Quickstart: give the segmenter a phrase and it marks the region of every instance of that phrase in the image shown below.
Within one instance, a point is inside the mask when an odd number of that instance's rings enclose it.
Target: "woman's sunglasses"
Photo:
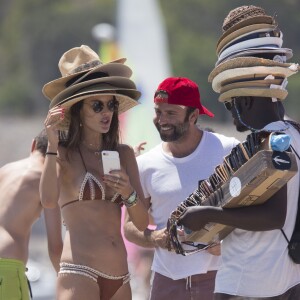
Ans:
[[[119,103],[117,100],[113,99],[106,103],[106,105],[109,111],[113,112],[118,111]],[[105,105],[102,101],[98,100],[92,103],[92,108],[95,113],[99,113],[103,110]]]

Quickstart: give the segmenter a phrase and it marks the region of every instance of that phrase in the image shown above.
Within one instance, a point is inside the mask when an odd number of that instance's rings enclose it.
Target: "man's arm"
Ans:
[[[135,226],[131,220],[129,215],[126,210],[124,226],[124,234],[127,240],[139,246],[146,248],[150,248],[159,247],[166,248],[167,239],[167,235],[166,228],[159,230],[152,230],[147,228],[147,229],[143,231],[139,231]],[[150,208],[150,198],[146,198],[148,199],[145,199],[145,204],[148,209]]]
[[[190,207],[187,210],[180,219],[179,224],[183,225],[192,230],[195,231],[202,229],[206,224],[210,222],[222,224],[250,231],[262,231],[278,229],[282,228],[285,222],[287,206],[287,184],[263,204],[255,206],[250,206],[238,208],[226,208],[206,206]]]
[[[61,256],[63,246],[62,235],[62,229],[60,209],[58,205],[54,208],[50,209],[44,209],[45,224],[46,228],[48,244],[48,254],[53,266],[57,273],[58,273],[59,269],[59,264]]]

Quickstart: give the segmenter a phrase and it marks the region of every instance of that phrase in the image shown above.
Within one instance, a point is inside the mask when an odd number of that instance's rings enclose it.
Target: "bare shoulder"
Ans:
[[[117,149],[120,155],[121,156],[126,158],[130,158],[130,157],[134,156],[134,152],[133,147],[129,146],[131,145],[125,144],[120,144]]]

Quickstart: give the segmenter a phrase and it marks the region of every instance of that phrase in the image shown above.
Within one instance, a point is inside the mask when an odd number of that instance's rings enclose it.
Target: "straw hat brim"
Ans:
[[[219,41],[223,40],[226,37],[230,34],[239,29],[245,27],[255,24],[267,24],[274,25],[274,21],[273,17],[269,16],[265,15],[267,16],[257,16],[248,18],[234,25],[223,33],[220,38]]]
[[[232,89],[241,88],[245,88],[249,87],[256,88],[268,88],[272,85],[276,85],[280,86],[282,83],[284,79],[282,78],[280,79],[268,79],[241,81],[229,83],[222,86],[220,92],[221,94],[228,91]]]
[[[125,89],[130,89],[135,90],[136,88],[135,83],[131,80],[128,78],[123,77],[119,76],[111,76],[109,77],[103,77],[78,83],[67,88],[62,91],[54,97],[50,104],[50,107],[53,107],[57,105],[65,99],[68,98],[81,90],[86,88],[91,87],[91,91],[93,89],[92,86],[96,84],[102,84],[100,83],[106,84],[111,86],[109,90],[113,90],[118,88]]]
[[[43,94],[51,101],[55,96],[66,88],[66,83],[70,80],[81,74],[83,75],[77,80],[73,83],[73,85],[82,80],[87,76],[93,73],[98,72],[102,72],[108,74],[108,76],[120,76],[130,78],[132,74],[131,68],[126,65],[122,63],[110,62],[96,67],[90,70],[86,71],[77,72],[77,73],[62,77],[45,84],[42,90]]]
[[[120,114],[139,104],[139,102],[127,96],[122,94],[118,94],[109,92],[105,92],[101,91],[101,92],[86,93],[79,95],[81,96],[75,95],[73,96],[68,99],[65,100],[68,100],[60,104],[60,107],[62,107],[66,109],[64,117],[64,119],[58,126],[59,130],[61,130],[65,131],[69,129],[70,121],[70,107],[71,107],[75,104],[89,97],[96,96],[94,97],[109,96],[115,96],[118,101],[119,101],[119,105],[118,114]]]
[[[217,43],[216,51],[217,53],[218,54],[222,48],[228,44],[229,42],[233,42],[236,38],[240,38],[250,33],[258,32],[268,30],[273,30],[277,27],[275,25],[269,24],[254,24],[244,27],[241,28],[229,34],[221,39],[221,37]]]
[[[255,74],[255,68],[259,68],[256,70],[266,69],[268,72],[272,70],[271,67],[278,67],[284,70],[287,69],[283,74],[287,73],[287,74],[295,72],[294,73],[298,71],[298,64],[292,63],[283,63],[267,59],[255,57],[237,57],[239,58],[234,58],[224,62],[220,64],[212,70],[208,77],[208,82],[213,82],[216,77],[220,74],[226,71],[234,69],[233,73],[238,72],[249,74],[252,72]]]
[[[285,78],[290,76],[296,73],[298,71],[294,71],[288,68],[280,67],[254,66],[256,67],[237,68],[226,70],[222,72],[215,77],[212,82],[212,87],[215,92],[219,93],[223,84],[223,82],[229,79],[234,80],[239,80],[242,76],[246,81],[245,76],[249,80],[264,76],[266,77],[269,75],[277,76]]]
[[[256,88],[258,87],[253,88],[247,87],[249,88],[242,88],[232,89],[228,91],[221,94],[220,95],[218,99],[220,102],[224,102],[228,100],[231,100],[232,97],[251,96],[261,97],[276,98],[281,101],[285,99],[288,95],[288,91],[284,89],[280,89],[260,88]]]
[[[216,62],[216,66],[220,65],[220,64],[232,59],[240,57],[240,58],[249,57],[259,57],[263,58],[264,55],[270,55],[270,54],[282,56],[286,58],[286,60],[290,59],[293,55],[292,50],[287,48],[267,47],[259,47],[257,48],[252,48],[244,49],[234,52],[236,53],[231,53],[222,59],[220,59]]]

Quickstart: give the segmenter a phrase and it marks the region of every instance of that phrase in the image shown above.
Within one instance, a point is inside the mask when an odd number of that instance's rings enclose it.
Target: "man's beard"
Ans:
[[[187,131],[189,127],[189,123],[187,122],[183,122],[185,123],[181,123],[175,126],[173,125],[169,125],[167,126],[171,128],[168,131],[168,133],[161,130],[161,126],[160,125],[156,123],[155,125],[160,135],[161,140],[165,142],[172,142],[177,141],[182,137],[184,136]]]

